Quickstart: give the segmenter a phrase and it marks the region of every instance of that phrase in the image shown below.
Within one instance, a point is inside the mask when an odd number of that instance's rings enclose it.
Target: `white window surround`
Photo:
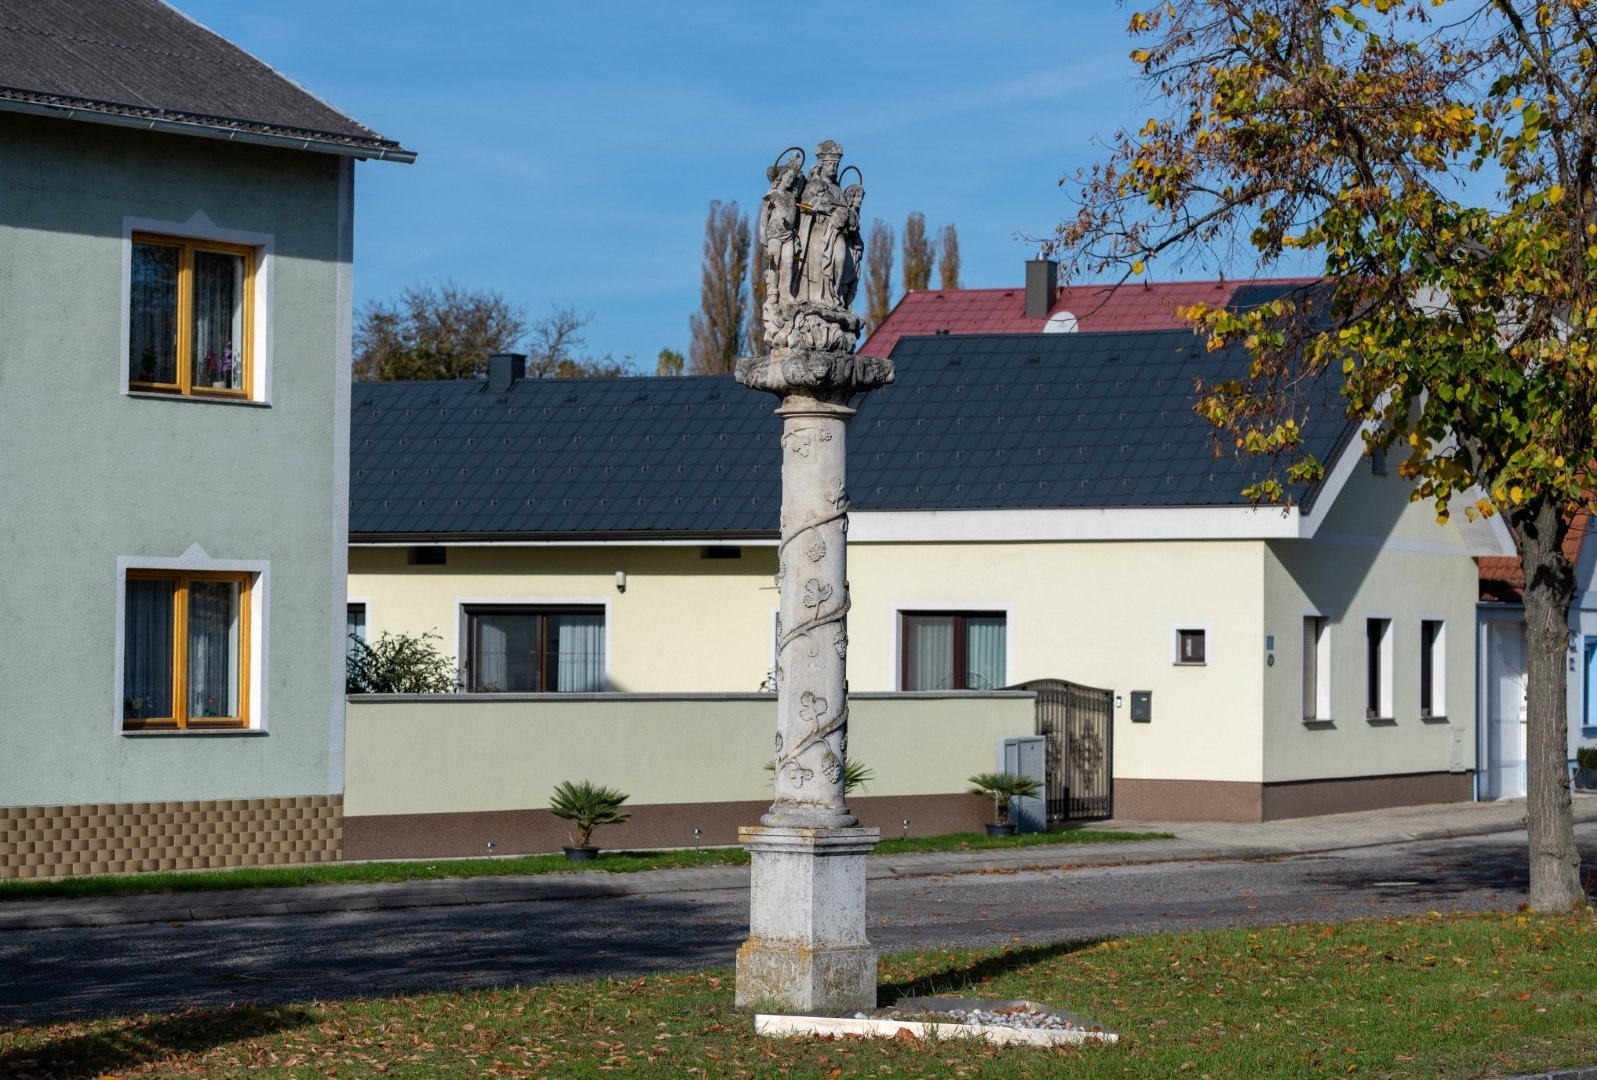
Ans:
[[[1014,686],[1012,638],[1010,634],[1014,623],[1012,607],[967,603],[956,601],[896,603],[891,606],[893,645],[889,658],[890,670],[884,685],[891,686],[895,692],[903,692],[902,666],[903,634],[903,615],[955,611],[962,614],[981,615],[1003,615],[1005,622],[1005,669],[1002,686]]]
[[[1313,618],[1321,621],[1316,646],[1315,716],[1302,718],[1304,723],[1328,723],[1333,719],[1331,710],[1332,654],[1332,620],[1320,610],[1305,608],[1302,613],[1303,620]]]
[[[1441,614],[1423,613],[1419,617],[1419,645],[1422,650],[1425,646],[1424,637],[1424,627],[1429,623],[1437,624],[1436,638],[1431,642],[1431,710],[1428,714],[1421,712],[1422,720],[1442,720],[1447,718],[1446,684],[1446,651],[1447,621]],[[1423,673],[1423,657],[1417,667],[1417,677]]]
[[[130,389],[130,324],[132,281],[132,237],[134,233],[152,233],[199,241],[215,241],[249,247],[257,251],[251,301],[254,314],[250,344],[251,385],[247,389],[248,403],[271,404],[273,323],[271,303],[275,270],[275,235],[220,227],[202,210],[197,210],[187,221],[179,222],[130,216],[123,218],[120,255],[121,269],[119,341],[120,390],[123,395],[144,393]],[[201,396],[180,396],[162,393],[154,396],[176,400],[216,403],[227,399]]]
[[[536,606],[547,605],[570,606],[595,606],[603,608],[604,628],[604,692],[610,692],[612,685],[612,654],[613,642],[612,597],[574,596],[457,596],[453,598],[455,612],[453,654],[459,680],[464,678],[468,617],[466,607],[493,606]],[[372,625],[368,611],[368,629]]]
[[[116,583],[113,703],[112,716],[113,731],[117,736],[156,737],[207,737],[239,734],[240,729],[193,729],[153,732],[124,730],[122,713],[126,583],[128,570],[194,571],[247,573],[252,575],[249,609],[249,641],[248,724],[242,731],[264,734],[268,729],[266,665],[269,641],[270,562],[263,560],[214,559],[196,542],[178,557],[144,556],[118,556]]]
[[[1366,720],[1389,722],[1396,719],[1394,693],[1394,672],[1396,621],[1394,615],[1388,612],[1366,612],[1363,623],[1364,637],[1361,643],[1364,653],[1364,679],[1361,699]],[[1369,651],[1368,642],[1370,623],[1378,621],[1384,623],[1383,632],[1378,646],[1379,679],[1377,688],[1378,708],[1375,716],[1369,715],[1368,679]]]
[[[1211,623],[1201,620],[1171,621],[1168,634],[1170,663],[1174,666],[1192,668],[1207,666],[1213,662],[1213,637]],[[1181,659],[1180,650],[1180,635],[1181,631],[1194,631],[1203,633],[1205,659],[1201,662],[1186,662]]]

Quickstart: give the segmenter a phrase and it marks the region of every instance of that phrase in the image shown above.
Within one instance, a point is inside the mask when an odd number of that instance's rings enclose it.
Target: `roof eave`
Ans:
[[[457,544],[493,544],[605,543],[610,544],[672,542],[711,543],[725,541],[764,541],[780,538],[777,530],[720,530],[600,531],[473,531],[451,532],[371,532],[351,531],[348,538],[350,544],[364,546],[445,546]]]
[[[366,145],[300,136],[288,136],[189,121],[127,115],[97,110],[90,105],[62,105],[0,97],[0,111],[36,115],[98,123],[132,129],[207,138],[287,149],[327,153],[365,160],[381,160],[409,164],[416,160],[416,153],[399,146]]]

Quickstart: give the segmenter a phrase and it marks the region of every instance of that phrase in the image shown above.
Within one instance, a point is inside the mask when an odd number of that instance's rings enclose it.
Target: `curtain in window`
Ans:
[[[244,259],[239,255],[195,250],[193,257],[193,386],[242,389],[242,303]]]
[[[559,614],[550,616],[551,626],[549,648],[555,653],[553,666],[555,677],[551,689],[564,692],[602,692],[605,688],[604,655],[604,619],[602,614]]]
[[[129,341],[129,380],[134,383],[177,384],[178,288],[181,253],[178,248],[146,244],[133,244],[132,251]]]
[[[1004,686],[1006,667],[1005,659],[1006,637],[1005,616],[970,616],[966,618],[967,636],[967,666],[965,688],[973,690],[990,690]]]
[[[913,616],[905,618],[905,691],[950,689],[954,687],[954,646],[955,618],[951,616]]]
[[[239,587],[235,581],[192,581],[188,591],[188,712],[191,721],[212,717],[238,717]]]
[[[173,676],[173,601],[176,583],[172,581],[131,579],[126,582],[124,636],[124,719],[169,718],[173,716],[171,692]]]
[[[475,654],[475,669],[472,673],[473,685],[467,688],[473,692],[509,691],[508,664],[508,634],[497,618],[480,616],[475,618],[477,636]]]

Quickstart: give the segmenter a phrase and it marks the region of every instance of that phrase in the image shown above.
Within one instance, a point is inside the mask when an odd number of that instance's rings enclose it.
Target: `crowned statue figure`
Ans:
[[[739,379],[749,386],[778,393],[818,383],[875,387],[891,380],[891,365],[853,354],[863,323],[852,307],[859,285],[864,244],[861,233],[861,209],[865,193],[862,178],[844,187],[843,176],[860,171],[852,166],[840,170],[844,148],[828,139],[816,146],[814,163],[806,171],[803,150],[793,147],[765,171],[769,186],[761,204],[758,222],[759,267],[764,287],[761,315],[770,356],[745,358],[738,363]]]

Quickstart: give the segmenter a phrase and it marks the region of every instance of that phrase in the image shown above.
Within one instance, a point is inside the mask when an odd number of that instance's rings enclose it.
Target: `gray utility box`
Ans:
[[[1017,825],[1017,831],[1023,833],[1042,832],[1046,830],[1046,738],[1042,736],[1006,737],[998,742],[997,763],[999,771],[1012,773],[1032,778],[1039,783],[1039,795],[1031,797],[1011,799],[1009,820]]]

